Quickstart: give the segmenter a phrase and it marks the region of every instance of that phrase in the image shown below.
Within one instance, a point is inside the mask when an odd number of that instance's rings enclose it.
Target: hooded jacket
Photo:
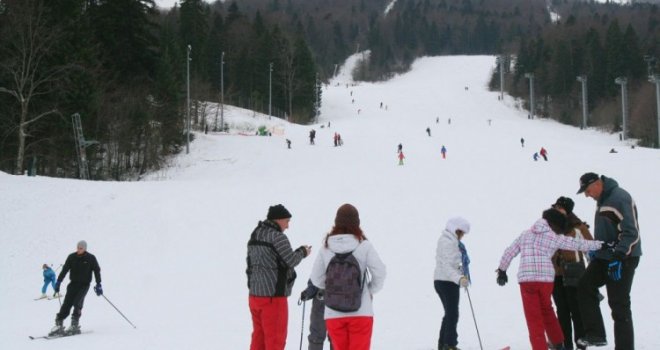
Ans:
[[[507,270],[513,258],[520,254],[521,258],[517,276],[519,283],[528,282],[554,282],[555,271],[551,260],[557,249],[587,251],[600,249],[602,245],[602,241],[575,240],[574,238],[556,234],[557,233],[553,232],[545,219],[538,219],[531,228],[523,232],[505,251],[502,257],[498,268],[503,271]]]
[[[459,247],[459,241],[457,235],[445,229],[438,240],[436,252],[436,265],[434,273],[434,280],[447,281],[459,284],[460,278],[464,275],[461,268],[462,260],[462,256]]]
[[[641,246],[641,240],[639,232],[637,209],[635,203],[629,193],[623,189],[619,187],[617,182],[613,179],[601,176],[603,183],[603,190],[597,203],[597,207],[594,222],[594,239],[601,240],[607,242],[618,242],[615,247],[616,251],[628,256],[638,257],[642,255]],[[613,252],[608,250],[597,251],[595,257],[599,259],[611,260],[613,257]]]
[[[361,242],[352,234],[341,234],[329,236],[327,240],[329,247],[324,247],[320,252],[313,266],[310,279],[317,288],[325,289],[326,270],[329,263],[336,253],[347,253],[352,251],[354,256],[359,264],[362,275],[367,269],[371,278],[367,282],[363,291],[360,309],[354,312],[340,312],[326,307],[324,317],[326,319],[361,316],[373,316],[372,295],[378,292],[382,289],[386,275],[386,267],[369,241],[365,240]]]

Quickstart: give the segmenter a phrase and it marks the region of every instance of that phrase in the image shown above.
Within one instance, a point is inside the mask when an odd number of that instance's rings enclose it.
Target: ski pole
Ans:
[[[133,328],[137,328],[119,309],[103,294],[101,294],[106,301],[125,319]]]
[[[465,290],[467,294],[474,322],[480,346],[480,349],[483,350],[483,347],[479,331],[477,324],[475,315],[474,310],[469,292],[468,287],[465,287]]]
[[[300,345],[299,349],[302,350],[303,342],[304,325],[305,315],[305,309],[306,301],[302,301],[302,307],[303,305],[302,312],[302,321],[301,330]]]

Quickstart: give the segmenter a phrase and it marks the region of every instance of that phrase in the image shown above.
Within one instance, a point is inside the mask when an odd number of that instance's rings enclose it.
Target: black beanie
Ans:
[[[360,223],[359,214],[357,210],[353,205],[349,204],[345,204],[340,206],[337,212],[335,220],[335,227],[342,227],[346,228],[353,227],[359,227]]]
[[[276,204],[278,205],[270,206],[269,208],[267,216],[267,220],[273,220],[291,218],[292,216],[288,210],[282,205],[280,204]]]
[[[556,233],[560,234],[564,233],[565,229],[567,225],[567,220],[566,216],[559,211],[555,209],[548,209],[543,212],[542,218],[546,220],[552,230]]]

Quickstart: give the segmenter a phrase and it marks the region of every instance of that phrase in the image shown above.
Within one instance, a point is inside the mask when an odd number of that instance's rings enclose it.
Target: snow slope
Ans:
[[[18,177],[0,173],[0,348],[5,349],[248,349],[251,329],[245,274],[246,242],[257,221],[264,218],[269,204],[282,203],[294,214],[287,234],[294,246],[313,244],[313,255],[300,264],[293,296],[289,301],[289,331],[287,349],[299,349],[302,309],[295,301],[303,288],[325,233],[332,227],[336,209],[346,201],[359,208],[363,228],[389,269],[384,290],[375,296],[374,350],[418,350],[435,348],[443,310],[432,284],[436,241],[448,217],[460,214],[472,222],[472,230],[464,241],[471,255],[473,283],[470,294],[485,349],[495,349],[510,344],[513,350],[530,349],[516,279],[517,259],[509,271],[513,281],[503,289],[495,284],[495,270],[504,248],[562,194],[576,201],[575,212],[589,223],[593,222],[594,201],[575,194],[580,174],[591,170],[611,176],[632,194],[638,204],[644,252],[633,287],[632,298],[638,349],[660,349],[660,310],[656,295],[660,283],[652,269],[659,265],[657,229],[660,225],[659,181],[660,155],[657,150],[627,147],[613,136],[593,130],[582,131],[547,120],[528,120],[526,112],[515,108],[519,103],[507,97],[503,102],[497,100],[498,93],[486,91],[486,83],[495,61],[493,57],[426,57],[415,62],[410,72],[384,83],[356,84],[349,79],[350,63],[324,90],[320,125],[299,126],[238,109],[227,108],[227,123],[244,126],[227,134],[198,134],[189,155],[182,154],[172,161],[172,168],[147,176],[148,181],[125,183]],[[89,292],[80,324],[92,334],[50,341],[30,341],[28,335],[43,335],[52,327],[58,301],[33,301],[41,286],[41,264],[61,264],[79,239],[85,239],[101,264],[105,294],[138,328],[133,330],[105,300]],[[459,345],[464,350],[480,349],[466,294],[461,293]],[[279,130],[271,137],[245,136],[261,124]],[[549,151],[549,162],[534,162],[531,155],[543,146]],[[397,167],[396,146],[402,142],[406,165]],[[341,132],[344,147],[332,147],[332,133]],[[613,339],[608,306],[603,304],[610,343]],[[317,129],[316,146],[308,145],[308,132]],[[448,148],[448,159],[439,157],[442,144]],[[285,138],[292,140],[292,149],[286,149]],[[620,153],[607,153],[614,146]]]

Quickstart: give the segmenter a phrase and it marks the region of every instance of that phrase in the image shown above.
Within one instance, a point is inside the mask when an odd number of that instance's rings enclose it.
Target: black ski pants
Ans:
[[[608,298],[608,303],[610,307],[614,324],[614,330],[615,350],[634,350],[634,333],[630,295],[634,274],[639,262],[639,257],[628,257],[623,263],[620,281],[613,281],[608,276],[608,268],[609,260],[595,259],[591,261],[578,285],[578,299],[585,335],[606,339],[606,334],[598,298],[598,288],[602,286],[606,287]]]
[[[440,350],[446,345],[451,346],[456,346],[458,343],[457,325],[459,317],[459,295],[460,288],[458,284],[447,281],[434,280],[434,287],[442,302],[444,310],[444,315],[439,335],[438,348]]]
[[[59,313],[56,315],[57,319],[64,320],[69,316],[72,307],[74,308],[72,318],[77,319],[81,318],[81,313],[86,295],[89,289],[90,284],[83,284],[72,282],[68,284],[66,294]]]
[[[577,287],[568,286],[564,286],[563,281],[563,276],[555,276],[554,287],[552,296],[557,310],[557,315],[564,337],[564,347],[568,350],[572,350],[574,347],[573,339],[577,340],[585,335],[578,303],[577,294]]]

